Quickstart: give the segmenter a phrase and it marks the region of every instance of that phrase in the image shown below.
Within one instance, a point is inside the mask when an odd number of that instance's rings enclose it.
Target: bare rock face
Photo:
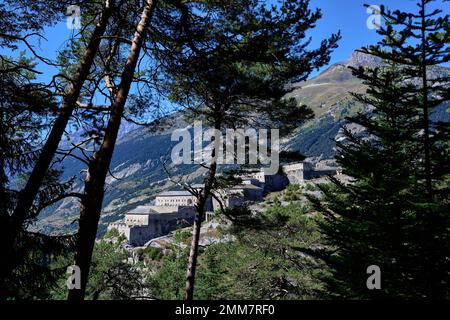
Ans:
[[[381,65],[382,61],[379,57],[377,57],[358,51],[354,51],[347,61],[345,65],[348,67],[355,67],[353,68],[365,67],[374,68]]]
[[[348,58],[346,62],[342,63],[338,63],[334,66],[339,66],[352,67],[356,68],[363,67],[373,68],[382,66],[383,62],[381,58],[355,50],[349,58]],[[447,66],[436,65],[434,66],[429,66],[427,73],[429,78],[432,79],[443,77],[448,77],[450,74],[450,70]]]

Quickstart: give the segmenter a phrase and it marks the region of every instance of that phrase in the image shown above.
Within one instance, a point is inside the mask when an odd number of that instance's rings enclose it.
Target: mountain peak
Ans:
[[[344,66],[357,68],[360,67],[368,67],[373,68],[379,66],[381,63],[381,58],[368,54],[364,53],[360,51],[356,50],[352,54],[346,62]]]

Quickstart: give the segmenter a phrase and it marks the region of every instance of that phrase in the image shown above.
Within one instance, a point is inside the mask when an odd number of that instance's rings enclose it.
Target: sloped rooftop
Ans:
[[[241,185],[237,185],[232,188],[233,190],[240,189],[238,190],[243,189],[248,189],[259,190],[263,190],[263,188],[257,186],[252,184],[239,184]]]
[[[180,191],[166,191],[161,193],[156,196],[159,197],[163,197],[178,196],[176,197],[183,196],[192,196],[192,194],[190,192],[182,190],[178,190]]]
[[[179,208],[179,206],[139,206],[134,209],[133,209],[126,213],[127,214],[147,215],[150,214],[160,214],[165,213],[163,214],[177,213]]]

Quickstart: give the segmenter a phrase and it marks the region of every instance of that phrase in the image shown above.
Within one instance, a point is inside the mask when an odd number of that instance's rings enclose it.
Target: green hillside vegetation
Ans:
[[[263,213],[260,218],[266,226],[265,230],[248,227],[232,227],[229,231],[236,237],[236,241],[216,244],[201,249],[199,261],[195,295],[195,299],[320,299],[326,296],[320,279],[328,272],[323,263],[307,255],[301,253],[296,248],[308,248],[320,246],[322,240],[317,228],[316,217],[312,218],[307,214],[309,209],[293,203],[286,206],[275,205]],[[153,296],[163,299],[182,299],[184,286],[185,266],[187,262],[187,252],[175,246],[162,260],[163,264],[149,279],[149,287]]]

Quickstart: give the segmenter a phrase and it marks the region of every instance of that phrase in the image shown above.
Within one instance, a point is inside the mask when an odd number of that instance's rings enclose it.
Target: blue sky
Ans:
[[[386,0],[382,1],[376,0],[311,0],[311,8],[322,8],[323,17],[318,23],[316,28],[308,34],[313,38],[312,47],[317,46],[321,40],[327,37],[332,33],[341,30],[342,38],[339,44],[339,48],[334,51],[331,58],[331,63],[346,60],[354,50],[365,45],[376,43],[380,38],[376,32],[367,28],[366,23],[369,16],[363,4],[378,5],[384,4],[392,9],[400,9],[410,11],[416,11],[416,0]],[[41,40],[39,46],[38,51],[44,56],[50,58],[55,58],[58,50],[64,47],[65,42],[70,40],[73,34],[71,30],[67,29],[65,21],[62,21],[54,27],[45,29],[45,36],[47,40]],[[49,81],[56,72],[53,68],[40,64],[37,68],[45,74],[41,78],[44,82]],[[450,2],[445,3],[438,1],[443,7],[441,9],[446,13],[450,13]]]
[[[386,0],[382,1],[376,0],[311,0],[311,6],[320,8],[324,17],[318,23],[317,28],[310,33],[313,38],[313,43],[318,43],[323,38],[337,30],[341,30],[342,38],[339,43],[339,48],[334,51],[331,58],[331,63],[342,61],[347,59],[354,50],[363,46],[375,43],[380,40],[380,36],[375,31],[368,28],[366,22],[370,15],[366,11],[364,4],[375,5],[384,5],[392,10],[399,9],[406,11],[417,12],[416,0]],[[450,13],[450,2],[448,2],[440,8],[445,13]],[[435,3],[442,4],[442,0]]]

